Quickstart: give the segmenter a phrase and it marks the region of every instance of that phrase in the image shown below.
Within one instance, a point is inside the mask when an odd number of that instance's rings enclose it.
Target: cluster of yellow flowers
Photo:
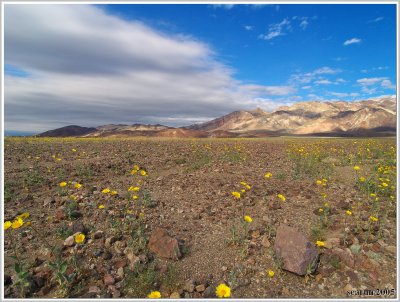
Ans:
[[[132,170],[131,171],[131,175],[136,175],[134,174],[138,173],[142,176],[146,176],[148,175],[146,171],[147,170],[141,169],[138,165],[134,165]]]
[[[10,227],[13,229],[17,229],[24,225],[24,220],[28,218],[31,215],[27,212],[25,212],[21,214],[15,217],[15,218],[12,222],[10,221],[5,221],[4,224],[4,230],[6,230],[10,228]],[[29,223],[28,224],[29,226]]]
[[[241,190],[240,188],[240,192],[238,191],[233,191],[231,192],[232,196],[236,199],[240,199],[243,193],[244,194],[246,191],[246,189],[249,190],[251,189],[251,186],[247,183],[243,181],[241,181],[240,184],[241,185],[243,186]]]

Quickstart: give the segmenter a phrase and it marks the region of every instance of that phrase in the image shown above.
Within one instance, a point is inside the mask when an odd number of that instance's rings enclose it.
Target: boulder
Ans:
[[[166,230],[161,228],[155,228],[152,233],[149,241],[148,248],[159,257],[164,258],[177,260],[182,257],[177,239],[169,236]]]
[[[285,225],[280,225],[277,230],[274,248],[276,254],[283,262],[283,269],[301,275],[307,274],[307,270],[311,268],[311,273],[316,269],[318,257],[318,251],[314,244],[307,240],[304,234],[292,227]]]

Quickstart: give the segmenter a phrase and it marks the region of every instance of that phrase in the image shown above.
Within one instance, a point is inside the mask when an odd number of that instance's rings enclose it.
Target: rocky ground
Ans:
[[[396,290],[396,184],[395,139],[298,139],[292,138],[246,139],[61,139],[7,138],[5,142],[4,221],[14,222],[17,216],[22,214],[24,224],[17,228],[10,227],[5,232],[5,297],[44,297],[143,298],[153,291],[159,291],[162,298],[190,298],[215,297],[215,287],[223,282],[230,287],[232,298],[346,298],[350,290],[388,289],[388,294],[379,296],[355,295],[359,298],[395,297],[392,290]],[[80,233],[85,235],[84,241],[77,244],[74,235]],[[243,216],[251,216],[252,222],[244,221]],[[235,197],[232,192],[240,192],[240,198]]]

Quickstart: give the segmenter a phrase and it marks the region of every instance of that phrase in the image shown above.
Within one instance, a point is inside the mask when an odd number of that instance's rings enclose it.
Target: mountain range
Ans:
[[[192,137],[196,138],[211,137],[256,137],[289,135],[298,136],[383,136],[396,135],[396,100],[395,96],[389,96],[355,102],[340,101],[328,102],[313,101],[296,103],[290,106],[283,106],[272,112],[268,112],[259,108],[247,111],[236,111],[204,123],[177,128],[160,125],[151,125],[139,124],[127,125],[115,124],[92,127],[68,126],[44,132],[37,136],[44,137],[124,137],[139,136],[162,137]]]

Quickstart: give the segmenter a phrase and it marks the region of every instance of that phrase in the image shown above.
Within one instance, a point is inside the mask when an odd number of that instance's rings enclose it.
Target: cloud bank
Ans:
[[[94,126],[110,123],[162,123],[173,126],[181,126],[216,117],[234,110],[259,107],[269,110],[286,103],[283,99],[275,103],[261,97],[290,95],[294,90],[284,86],[261,86],[255,87],[243,84],[234,78],[234,71],[218,61],[212,47],[187,35],[168,35],[135,21],[127,21],[108,14],[98,7],[89,5],[27,5],[5,4],[5,64],[25,75],[5,73],[5,125],[8,130],[32,130],[41,131],[71,124]]]

